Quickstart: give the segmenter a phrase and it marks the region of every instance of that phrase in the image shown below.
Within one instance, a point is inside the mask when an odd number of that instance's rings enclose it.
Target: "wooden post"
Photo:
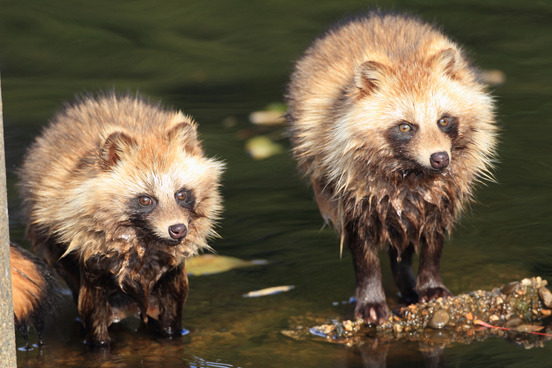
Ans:
[[[5,156],[4,152],[3,116],[3,108],[1,90],[0,84],[0,368],[9,368],[16,367],[16,358],[15,335],[12,294],[10,256],[7,196]]]

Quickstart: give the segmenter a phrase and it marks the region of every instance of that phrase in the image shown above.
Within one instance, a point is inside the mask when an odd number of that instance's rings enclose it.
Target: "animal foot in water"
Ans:
[[[355,309],[355,318],[357,319],[362,318],[366,324],[381,324],[386,321],[389,314],[389,310],[387,304],[384,302],[366,303],[362,304],[358,302],[358,303]]]
[[[109,348],[111,343],[111,339],[107,336],[101,337],[97,337],[89,335],[85,340],[85,344],[91,347],[91,348],[98,349]]]
[[[443,287],[437,287],[424,289],[419,292],[419,302],[424,303],[428,302],[435,299],[442,298],[446,298],[452,296],[452,294],[446,287],[442,286]]]

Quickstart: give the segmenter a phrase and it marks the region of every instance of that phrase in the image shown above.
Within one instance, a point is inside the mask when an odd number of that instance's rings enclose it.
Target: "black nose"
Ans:
[[[170,237],[174,239],[179,240],[187,236],[187,230],[186,225],[182,224],[176,224],[169,227],[168,230]]]
[[[430,161],[431,165],[434,169],[438,169],[441,170],[445,168],[449,165],[449,156],[447,152],[436,152],[438,153],[433,153],[430,157]]]

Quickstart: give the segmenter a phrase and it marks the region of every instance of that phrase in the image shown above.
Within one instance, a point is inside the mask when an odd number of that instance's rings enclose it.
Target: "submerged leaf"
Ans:
[[[257,136],[250,139],[246,142],[246,149],[249,154],[256,160],[261,160],[283,152],[284,148],[282,145],[275,143],[265,136]]]
[[[213,274],[225,272],[235,268],[248,267],[258,265],[263,265],[267,263],[265,260],[256,260],[248,261],[233,257],[209,254],[206,254],[197,256],[187,260],[186,265],[188,275],[196,276]]]
[[[537,332],[542,330],[543,328],[544,330],[544,326],[534,325],[525,324],[516,327],[515,330],[521,332]]]

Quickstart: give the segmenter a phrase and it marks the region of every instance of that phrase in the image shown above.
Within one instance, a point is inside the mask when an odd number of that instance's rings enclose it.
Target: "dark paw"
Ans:
[[[165,326],[160,330],[160,334],[165,337],[181,336],[180,335],[181,328],[177,328],[172,326]]]
[[[447,288],[443,286],[443,287],[428,288],[419,292],[419,302],[424,303],[426,303],[432,300],[440,298],[447,298],[451,296],[452,296],[452,294]]]
[[[362,318],[366,324],[381,324],[386,321],[389,314],[389,310],[387,304],[384,302],[380,303],[373,303],[357,304],[355,311],[355,318],[358,319]]]
[[[418,302],[419,298],[418,294],[413,290],[412,291],[408,293],[404,293],[400,291],[398,293],[399,302],[404,303],[408,305],[410,304],[414,304]]]
[[[169,337],[169,338],[177,336],[183,336],[182,332],[183,330],[179,323],[167,324],[163,325],[157,320],[150,318],[147,323],[149,330],[161,336],[165,337]]]
[[[105,338],[92,337],[88,336],[84,342],[84,343],[90,347],[96,349],[100,349],[107,348],[109,347],[111,343],[111,339],[109,337]]]

